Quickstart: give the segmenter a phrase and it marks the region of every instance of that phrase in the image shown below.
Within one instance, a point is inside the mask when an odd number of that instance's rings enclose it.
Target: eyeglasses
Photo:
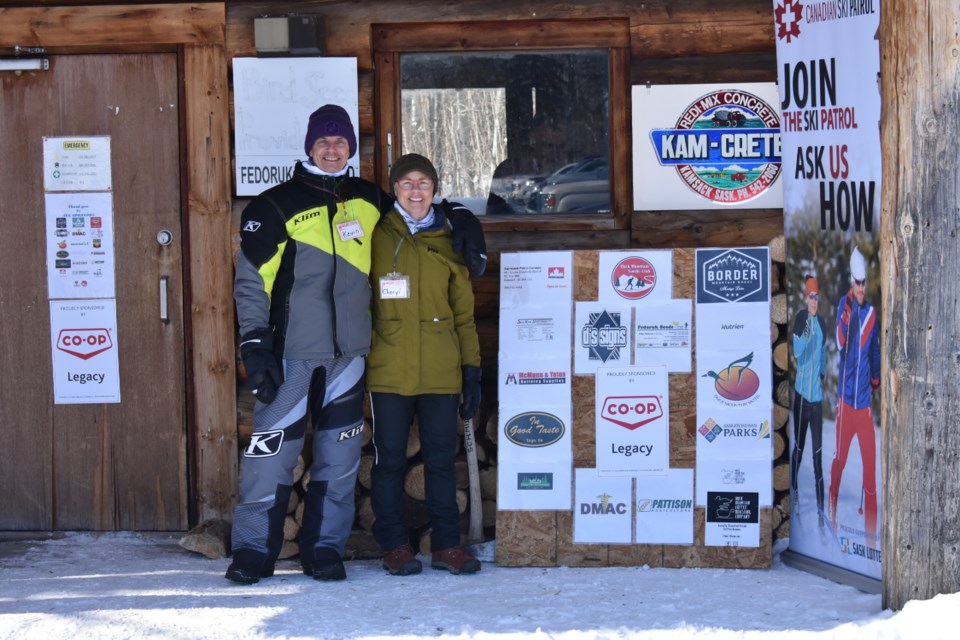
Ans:
[[[861,279],[854,279],[853,281],[854,285],[861,287],[865,286],[866,280],[865,278]]]
[[[433,182],[428,180],[421,180],[416,182],[410,181],[399,181],[396,183],[402,191],[410,191],[416,188],[422,191],[426,191],[432,189],[433,185]]]
[[[818,301],[820,296],[816,293],[812,293],[807,296],[809,300],[814,301]]]

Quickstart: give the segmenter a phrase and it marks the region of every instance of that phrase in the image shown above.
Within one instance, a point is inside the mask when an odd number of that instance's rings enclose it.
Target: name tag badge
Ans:
[[[406,299],[410,298],[410,281],[408,276],[397,273],[391,273],[380,277],[379,283],[380,295],[380,299]]]
[[[336,226],[341,240],[343,241],[347,241],[363,237],[364,235],[362,227],[356,219],[348,222],[340,223]]]

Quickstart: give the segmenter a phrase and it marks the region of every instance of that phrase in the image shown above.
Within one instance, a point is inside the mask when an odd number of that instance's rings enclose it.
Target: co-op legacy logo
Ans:
[[[89,359],[112,348],[113,344],[110,332],[107,328],[89,328],[85,329],[61,329],[57,339],[57,349],[84,360]]]
[[[634,430],[640,427],[663,417],[664,414],[659,396],[615,396],[605,398],[601,414],[605,420],[630,430]]]
[[[725,89],[709,93],[698,98],[686,108],[673,128],[651,130],[651,137],[658,161],[663,166],[675,166],[683,183],[698,195],[718,204],[739,204],[753,199],[765,193],[779,176],[781,169],[781,146],[779,110],[753,94],[735,89]]]

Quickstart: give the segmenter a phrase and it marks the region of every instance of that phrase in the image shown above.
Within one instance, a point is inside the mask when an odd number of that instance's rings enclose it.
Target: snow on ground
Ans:
[[[178,547],[176,535],[113,533],[109,534],[69,534],[57,541],[0,541],[0,638],[56,640],[177,639],[229,638],[233,639],[312,638],[357,640],[386,638],[513,639],[752,639],[763,638],[923,640],[954,639],[960,593],[910,603],[899,613],[881,610],[881,598],[783,565],[777,555],[772,569],[506,568],[485,562],[479,575],[456,576],[430,569],[427,556],[423,575],[391,577],[373,560],[347,562],[348,580],[322,584],[302,575],[295,560],[280,562],[276,576],[251,586],[236,585],[222,578],[229,560],[211,560]]]

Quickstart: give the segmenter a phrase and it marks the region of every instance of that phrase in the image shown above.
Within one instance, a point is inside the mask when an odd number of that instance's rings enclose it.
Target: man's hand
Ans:
[[[283,372],[277,357],[272,348],[273,334],[269,329],[256,329],[241,337],[240,350],[243,363],[247,373],[247,383],[248,387],[257,399],[265,404],[269,404],[275,399],[278,387],[283,383]]]
[[[452,244],[454,251],[463,255],[469,271],[472,276],[481,276],[485,271],[487,260],[485,239],[482,226],[476,216],[466,207],[460,203],[450,202],[444,199],[440,204],[452,227]]]

